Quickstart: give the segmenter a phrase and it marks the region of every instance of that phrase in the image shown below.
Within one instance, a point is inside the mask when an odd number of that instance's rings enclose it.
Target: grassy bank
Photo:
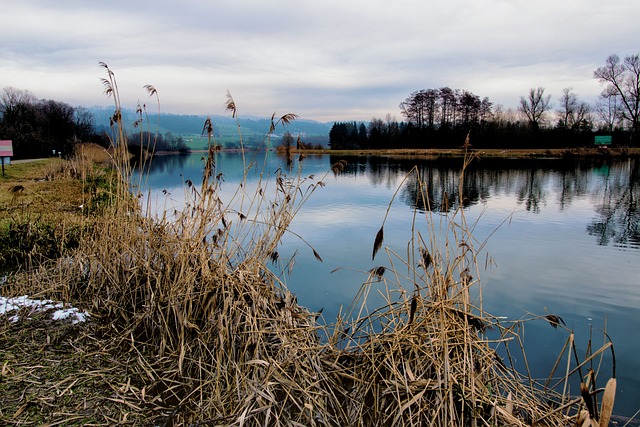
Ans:
[[[56,158],[17,162],[5,168],[5,176],[0,178],[0,264],[5,268],[27,267],[32,264],[59,257],[69,249],[77,247],[84,231],[92,227],[92,219],[109,201],[112,182],[111,173],[108,168],[109,156],[105,150],[95,145],[85,144],[77,147],[77,152],[73,160],[64,160]]]

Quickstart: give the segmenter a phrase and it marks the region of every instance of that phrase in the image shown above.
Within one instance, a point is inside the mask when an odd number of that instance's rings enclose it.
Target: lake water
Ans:
[[[473,163],[466,172],[463,207],[467,223],[474,225],[473,236],[495,263],[480,273],[484,310],[496,316],[517,319],[550,313],[560,316],[575,333],[579,355],[585,355],[591,332],[596,349],[604,343],[602,329],[606,330],[615,345],[618,391],[615,404],[615,413],[629,417],[640,409],[640,191],[640,160],[512,159],[484,159]],[[389,267],[392,260],[381,250],[373,263],[371,259],[374,238],[383,221],[392,198],[397,194],[386,219],[384,247],[405,255],[415,219],[422,234],[426,235],[427,202],[416,203],[416,175],[406,176],[415,165],[427,183],[431,221],[439,222],[445,217],[442,211],[456,209],[462,160],[458,159],[423,160],[374,157],[352,157],[342,173],[329,173],[293,221],[291,230],[306,240],[322,257],[323,263],[317,261],[308,246],[293,234],[286,235],[279,250],[281,261],[295,255],[296,262],[291,274],[281,278],[302,304],[312,310],[322,309],[327,322],[334,320],[341,306],[348,306],[372,268],[381,265]],[[184,204],[185,180],[200,181],[203,167],[202,154],[156,158],[147,180],[154,210],[181,208]],[[528,362],[534,377],[546,378],[568,336],[564,331],[552,329],[545,320],[527,322],[525,337]],[[223,191],[235,189],[242,175],[243,161],[238,153],[216,153],[217,172],[224,173]],[[295,160],[290,173],[322,177],[341,156],[308,156],[301,163]],[[273,153],[258,155],[257,167],[249,176],[248,188],[264,168],[263,176],[273,176],[277,169],[287,170],[286,160]],[[599,386],[603,386],[612,370],[610,353],[606,353],[602,368]],[[383,301],[372,291],[371,305]]]

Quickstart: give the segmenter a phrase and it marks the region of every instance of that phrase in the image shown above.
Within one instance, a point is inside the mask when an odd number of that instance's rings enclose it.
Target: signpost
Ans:
[[[596,135],[594,138],[594,144],[598,146],[607,145],[611,145],[612,143],[612,136],[610,135]]]
[[[5,160],[10,165],[10,159],[13,155],[13,149],[11,140],[0,140],[0,160],[2,164],[2,175],[5,176]]]

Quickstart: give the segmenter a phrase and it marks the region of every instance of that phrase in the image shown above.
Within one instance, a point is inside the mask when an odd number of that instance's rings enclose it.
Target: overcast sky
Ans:
[[[622,57],[640,52],[640,0],[322,0],[244,0],[222,1],[190,0],[114,0],[97,2],[89,0],[0,0],[0,86],[29,90],[39,98],[55,99],[76,106],[110,105],[99,79],[107,75],[97,64],[103,60],[115,72],[124,105],[134,107],[138,101],[154,105],[142,87],[148,83],[157,87],[163,112],[195,114],[222,114],[227,89],[234,96],[240,116],[296,113],[302,118],[324,121],[345,120],[368,120],[388,114],[402,120],[398,106],[414,90],[446,86],[468,90],[506,108],[515,106],[531,87],[543,86],[556,104],[563,88],[572,87],[581,100],[593,102],[602,89],[592,72],[614,53]]]

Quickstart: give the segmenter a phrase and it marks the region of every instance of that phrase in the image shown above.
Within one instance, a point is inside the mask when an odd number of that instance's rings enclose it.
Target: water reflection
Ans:
[[[640,191],[640,159],[615,160],[589,159],[514,159],[486,158],[473,161],[465,172],[462,187],[463,199],[460,198],[461,159],[445,158],[418,161],[414,158],[365,156],[337,157],[309,156],[301,161],[297,156],[291,169],[293,173],[300,166],[311,174],[326,171],[339,160],[347,160],[347,166],[339,174],[343,176],[366,179],[373,186],[393,190],[406,177],[399,196],[408,206],[421,212],[452,212],[461,206],[468,208],[478,204],[486,204],[491,198],[504,197],[513,198],[519,206],[534,214],[540,214],[552,204],[561,212],[569,210],[575,201],[581,202],[587,195],[592,204],[594,216],[584,231],[594,237],[599,245],[607,245],[640,247],[640,211],[638,207],[638,195]],[[202,170],[204,154],[157,156],[150,165],[149,186],[156,189],[179,186],[187,179],[196,182]],[[241,177],[243,164],[251,164],[258,175],[264,166],[272,170],[285,169],[288,163],[286,156],[268,155],[264,153],[250,153],[243,159],[238,153],[216,153],[215,162],[230,182]],[[416,173],[409,174],[414,168]]]
[[[587,193],[592,199],[596,215],[586,229],[588,234],[596,237],[599,245],[640,246],[640,214],[638,208],[638,194],[640,190],[640,161],[636,159],[614,160],[572,159],[504,159],[488,158],[474,161],[465,172],[462,188],[463,199],[460,199],[461,160],[449,158],[417,161],[413,158],[381,157],[373,156],[343,157],[333,156],[329,159],[332,164],[342,159],[347,160],[348,165],[341,174],[364,177],[374,186],[393,187],[407,175],[406,183],[401,190],[401,198],[407,205],[420,211],[444,212],[469,207],[501,195],[512,197],[528,212],[539,214],[550,204],[556,205],[560,211],[567,211],[575,200],[581,200]],[[414,169],[417,173],[407,174]]]
[[[188,154],[173,154],[171,155],[159,155],[154,157],[152,162],[148,165],[150,172],[155,173],[153,174],[173,173],[177,171],[181,171],[188,159],[189,159],[194,155]]]
[[[594,205],[597,216],[587,227],[587,232],[597,238],[598,244],[603,245],[615,244],[621,246],[633,246],[640,249],[640,213],[638,209],[638,193],[640,189],[640,162],[634,161],[628,165],[627,170],[603,168],[601,187],[594,197]]]

